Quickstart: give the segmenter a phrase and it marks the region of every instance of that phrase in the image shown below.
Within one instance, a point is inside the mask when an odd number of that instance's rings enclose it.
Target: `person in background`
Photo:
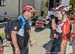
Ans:
[[[62,25],[63,27],[62,18],[61,11],[59,9],[55,11],[55,19],[53,20],[52,21],[52,27],[54,32],[54,36],[53,34],[54,38],[53,45],[54,45],[52,51],[53,53],[51,54],[59,54],[61,45],[62,39]],[[57,21],[56,23],[56,19],[59,19]]]
[[[62,24],[62,18],[60,12],[60,10],[56,10],[54,8],[51,12],[50,11],[48,16],[50,17],[47,17],[47,20],[49,18],[50,23],[49,23],[51,31],[50,36],[51,41],[52,39],[52,46],[50,52],[50,54],[59,54],[60,50],[61,43],[62,37],[61,26],[62,28],[61,22]],[[49,16],[49,15],[50,15],[51,16]]]
[[[31,22],[32,20],[31,26],[35,26],[35,23],[37,19],[37,11],[38,10],[32,12]]]
[[[70,18],[71,22],[73,20],[75,20],[74,12],[72,10],[70,13]]]
[[[74,20],[75,20],[74,18],[70,18],[71,26],[71,30],[70,41],[70,45],[72,46],[72,50],[73,50],[72,54],[75,54],[75,28],[74,30],[75,26]]]
[[[71,4],[69,6],[69,12],[74,12],[74,6],[75,5]]]
[[[67,43],[68,43],[70,36],[70,23],[68,15],[69,15],[67,11],[65,10],[64,10],[60,13],[62,13],[62,19],[63,17],[62,23],[63,21],[62,32],[62,38],[61,49],[60,54],[65,54],[66,52]]]

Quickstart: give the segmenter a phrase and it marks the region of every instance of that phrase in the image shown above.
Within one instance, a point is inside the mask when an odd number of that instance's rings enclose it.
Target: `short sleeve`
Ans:
[[[19,25],[20,25],[19,22],[15,21],[13,23],[12,21],[11,30],[14,31],[18,31]]]

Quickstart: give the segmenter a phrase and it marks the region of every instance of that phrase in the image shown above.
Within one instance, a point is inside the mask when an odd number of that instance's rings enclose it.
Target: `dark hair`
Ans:
[[[27,10],[23,10],[22,14],[24,14],[26,11]],[[28,10],[29,12],[31,11],[29,10]]]
[[[24,14],[25,10],[23,10],[22,15]]]
[[[70,8],[74,8],[74,5],[73,4],[69,4],[73,7]]]

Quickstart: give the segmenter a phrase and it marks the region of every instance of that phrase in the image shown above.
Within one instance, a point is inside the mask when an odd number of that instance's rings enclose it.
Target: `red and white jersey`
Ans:
[[[70,23],[67,19],[66,23],[65,21],[62,27],[62,36],[64,40],[68,40],[68,39],[67,36],[68,38],[67,34],[70,33],[71,29],[70,28]]]

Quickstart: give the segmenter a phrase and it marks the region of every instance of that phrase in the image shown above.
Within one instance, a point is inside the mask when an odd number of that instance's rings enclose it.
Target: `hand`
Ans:
[[[75,35],[74,33],[71,33],[70,36],[70,40],[74,39]]]
[[[54,38],[58,39],[58,35],[56,34],[54,34]]]
[[[15,54],[20,54],[20,52],[19,48],[15,48]]]
[[[33,45],[31,40],[29,40],[30,45],[32,48],[32,44]]]
[[[32,48],[33,45],[30,41],[30,45]]]
[[[10,41],[10,44],[13,45],[13,43],[14,42]]]

